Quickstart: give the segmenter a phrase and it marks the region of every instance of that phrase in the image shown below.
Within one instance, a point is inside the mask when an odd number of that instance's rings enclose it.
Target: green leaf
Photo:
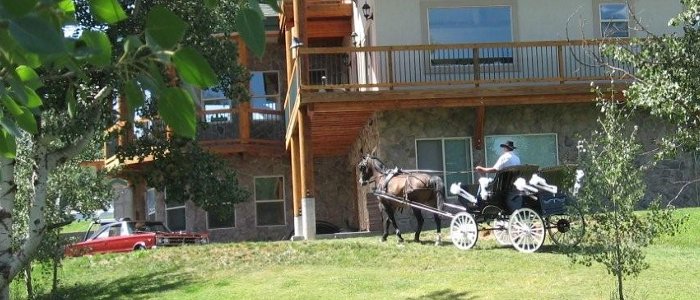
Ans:
[[[261,0],[261,2],[270,6],[275,12],[280,13],[282,12],[277,0]]]
[[[5,129],[0,129],[0,155],[2,155],[6,158],[11,159],[15,158],[16,150],[16,144],[15,137],[8,133]]]
[[[262,9],[260,8],[260,4],[258,0],[248,0],[248,7],[252,8],[255,11],[260,14],[261,18],[264,18],[264,15]]]
[[[261,15],[254,10],[249,8],[242,8],[236,16],[235,23],[238,32],[245,42],[248,47],[256,56],[260,57],[264,54],[265,48],[265,32],[263,22]]]
[[[36,6],[37,0],[0,0],[0,3],[6,11],[13,15],[17,17],[23,16],[29,12]]]
[[[24,113],[15,117],[18,125],[23,129],[28,132],[32,134],[36,134],[38,131],[37,123],[35,118],[34,116],[28,108],[22,107],[22,109]]]
[[[149,12],[146,23],[146,34],[149,39],[153,41],[162,48],[167,49],[173,48],[180,40],[184,35],[187,25],[178,16],[161,6],[157,6]]]
[[[200,88],[204,88],[212,86],[217,83],[217,76],[207,61],[194,49],[185,47],[177,51],[172,58],[176,68],[180,76],[184,81]]]
[[[93,51],[92,55],[88,58],[88,62],[96,66],[106,66],[110,64],[112,56],[112,45],[107,35],[103,32],[87,31],[82,34],[80,39],[85,42],[88,47]]]
[[[30,15],[14,20],[10,20],[10,24],[9,28],[11,34],[21,47],[29,51],[45,55],[65,53],[66,49],[63,39],[63,34],[47,20],[34,15]]]
[[[219,0],[204,0],[206,7],[210,8],[214,8],[218,6]]]
[[[75,117],[77,114],[77,100],[75,96],[75,91],[73,87],[72,86],[67,90],[66,95],[66,100],[68,113],[71,118]]]
[[[37,89],[43,86],[43,84],[37,73],[33,69],[29,67],[24,65],[19,65],[15,70],[23,83],[24,83],[29,87],[33,89]]]
[[[133,35],[129,35],[126,39],[126,40],[123,47],[125,53],[135,53],[138,49],[138,48],[142,46],[142,42],[141,41],[138,37]]]
[[[0,120],[0,124],[9,133],[13,136],[17,137],[21,135],[21,132],[14,120],[11,119],[6,116],[3,116]]]
[[[192,139],[195,137],[196,129],[195,105],[189,93],[180,88],[168,88],[163,91],[162,95],[158,100],[158,112],[162,119],[174,130],[175,134]]]
[[[75,6],[73,0],[61,0],[58,4],[59,9],[61,9],[64,13],[69,14],[71,14],[75,13]]]
[[[97,18],[99,20],[110,24],[114,24],[127,18],[126,13],[120,5],[117,0],[90,0],[90,8],[93,13]]]
[[[0,97],[2,102],[4,106],[12,115],[16,116],[22,114],[23,112],[20,106],[11,98],[7,95],[3,95],[1,96]]]
[[[27,96],[27,101],[26,106],[29,108],[36,108],[42,105],[43,103],[41,99],[35,91],[28,87],[25,87],[25,92]]]
[[[135,80],[130,80],[125,84],[124,89],[129,110],[131,112],[136,111],[134,110],[144,104],[144,95],[138,84]]]

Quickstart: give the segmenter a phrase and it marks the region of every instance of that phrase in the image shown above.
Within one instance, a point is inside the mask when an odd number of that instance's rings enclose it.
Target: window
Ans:
[[[522,164],[526,164],[537,165],[541,167],[555,166],[558,165],[558,146],[557,135],[552,132],[547,134],[534,134],[512,135],[497,135],[485,137],[485,151],[487,166],[493,166],[502,153],[500,145],[509,140],[513,141],[516,148],[515,152],[518,156]]]
[[[273,176],[269,177],[259,177],[255,178],[255,188],[256,218],[257,226],[269,226],[286,225],[286,220],[284,204],[284,181],[282,176]]]
[[[156,219],[156,190],[153,188],[149,188],[146,192],[147,220],[151,221],[155,221]]]
[[[252,76],[250,80],[251,106],[252,108],[278,110],[280,109],[280,96],[279,73],[278,71],[257,71],[255,72],[251,72]]]
[[[210,123],[215,122],[231,122],[232,120],[231,112],[230,112],[233,103],[230,99],[226,98],[223,92],[214,91],[214,90],[209,89],[207,90],[201,90],[201,96],[204,112],[205,110],[205,121]]]
[[[629,26],[629,9],[626,3],[600,3],[599,8],[600,28],[602,37],[630,37]]]
[[[210,209],[207,213],[207,227],[210,229],[214,229],[231,228],[235,227],[235,209],[231,208],[224,208],[220,209]]]
[[[438,7],[428,8],[427,15],[429,44],[483,43],[492,42],[513,42],[513,35],[512,6],[476,6],[474,7]],[[473,65],[473,54],[471,49],[446,49],[444,50],[437,50],[431,53],[431,65]],[[479,64],[513,63],[513,48],[483,48],[479,50]]]
[[[186,231],[186,208],[184,203],[170,203],[170,204],[166,202],[166,225],[173,231]]]
[[[472,167],[471,138],[441,138],[439,139],[420,139],[416,140],[416,165],[418,169],[425,170],[434,170],[440,172],[438,175],[442,177],[445,184],[447,190],[451,184],[459,182],[465,184],[469,184],[473,182],[473,177],[471,171]],[[451,195],[447,193],[445,195]]]

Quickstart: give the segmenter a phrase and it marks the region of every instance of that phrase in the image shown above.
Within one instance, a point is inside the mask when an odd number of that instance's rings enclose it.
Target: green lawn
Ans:
[[[92,222],[91,220],[87,220],[85,221],[75,221],[61,228],[61,232],[64,233],[84,233],[88,228]]]
[[[61,294],[68,299],[368,299],[607,299],[614,289],[614,279],[599,266],[588,267],[570,264],[569,260],[548,243],[536,254],[521,254],[510,248],[497,247],[493,240],[481,239],[471,251],[461,251],[449,244],[439,247],[428,244],[407,243],[400,245],[393,239],[386,243],[380,243],[378,237],[363,238],[306,242],[268,242],[220,244],[162,249],[133,253],[67,259],[61,272]],[[692,216],[681,235],[666,238],[648,249],[648,262],[652,266],[638,277],[625,282],[629,299],[697,299],[700,292],[700,208],[679,211]],[[424,240],[433,240],[433,233],[425,233]]]

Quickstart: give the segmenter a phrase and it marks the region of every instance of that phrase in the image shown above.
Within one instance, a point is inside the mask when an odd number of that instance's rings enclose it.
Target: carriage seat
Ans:
[[[514,183],[516,179],[521,177],[529,179],[532,175],[538,171],[539,166],[533,165],[518,165],[505,168],[497,172],[491,184],[486,188],[490,195],[490,196],[484,203],[499,207],[510,214],[515,210],[521,208],[523,204],[522,199],[523,193],[515,188]]]

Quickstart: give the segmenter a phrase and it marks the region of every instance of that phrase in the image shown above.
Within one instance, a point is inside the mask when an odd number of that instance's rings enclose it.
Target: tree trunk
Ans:
[[[57,299],[58,283],[58,272],[57,274],[58,268],[58,264],[59,258],[55,256],[52,260],[53,264],[53,278],[52,282],[51,299]]]
[[[33,287],[32,282],[32,275],[31,264],[30,262],[24,272],[25,276],[25,282],[27,294],[27,299],[34,299]]]
[[[10,276],[13,257],[12,244],[13,234],[12,230],[15,195],[16,191],[16,186],[14,181],[15,163],[15,159],[10,159],[0,156],[0,248],[0,291],[1,289],[0,299],[9,299],[9,285],[12,277]]]
[[[617,275],[618,283],[618,290],[619,298],[620,300],[624,300],[623,289],[622,275],[621,272],[618,271],[616,275]]]

